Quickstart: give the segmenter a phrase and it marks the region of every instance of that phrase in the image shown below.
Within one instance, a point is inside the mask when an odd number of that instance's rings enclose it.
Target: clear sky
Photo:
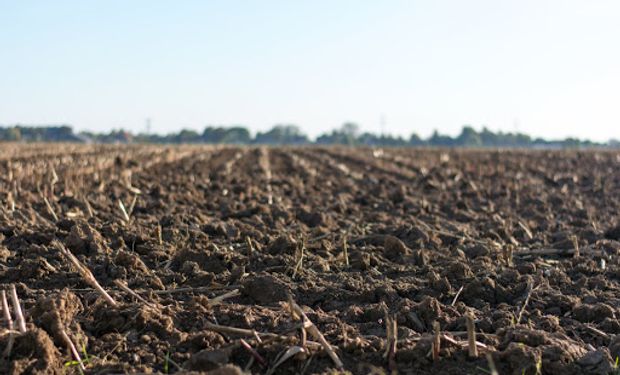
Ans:
[[[295,123],[312,136],[354,120],[365,130],[380,132],[380,115],[385,114],[386,133],[427,136],[435,129],[453,135],[465,124],[497,130],[518,131],[551,138],[574,136],[596,140],[620,138],[620,1],[614,0],[490,0],[446,1],[346,0],[278,1],[267,0],[157,1],[55,1],[0,0],[0,124],[24,123],[28,124],[67,123],[80,130],[106,131],[116,127],[143,132],[147,116],[152,119],[152,131],[164,133],[186,128],[201,130],[208,124],[244,124],[254,131],[266,129],[277,123]]]

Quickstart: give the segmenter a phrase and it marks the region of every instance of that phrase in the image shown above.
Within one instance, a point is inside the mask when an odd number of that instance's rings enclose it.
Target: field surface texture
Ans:
[[[620,351],[620,153],[597,151],[482,151],[415,149],[291,148],[195,146],[135,146],[29,145],[0,144],[0,289],[5,291],[0,302],[0,374],[99,374],[122,373],[297,374],[331,373],[376,374],[463,374],[607,374],[616,372]]]

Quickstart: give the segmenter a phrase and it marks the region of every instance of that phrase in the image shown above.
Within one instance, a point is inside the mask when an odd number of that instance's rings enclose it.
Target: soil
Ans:
[[[25,145],[3,144],[0,159],[0,289],[8,291],[14,284],[25,314],[27,332],[10,331],[3,317],[0,329],[0,352],[13,340],[11,351],[0,360],[0,374],[55,374],[80,373],[63,331],[79,351],[87,374],[131,373],[226,374],[370,373],[435,374],[489,373],[492,364],[500,374],[606,374],[616,371],[620,348],[620,153],[609,151],[523,151],[282,147]],[[61,250],[69,250],[117,303],[111,306]],[[473,316],[479,355],[468,356],[467,316]],[[344,366],[341,370],[309,326],[313,323]],[[299,305],[311,323],[301,324],[290,303]],[[397,328],[395,351],[388,327],[393,320]],[[434,345],[437,323],[440,346]]]

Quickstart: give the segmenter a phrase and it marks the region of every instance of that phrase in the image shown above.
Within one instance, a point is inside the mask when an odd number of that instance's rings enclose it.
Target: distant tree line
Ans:
[[[74,134],[72,128],[66,125],[58,126],[32,127],[16,125],[18,126],[6,127],[0,127],[0,140],[5,141],[14,141],[37,142],[41,141],[58,142],[66,141],[71,142],[79,142],[81,141],[80,137]]]
[[[454,138],[436,131],[425,140],[414,133],[408,138],[389,135],[379,135],[367,132],[361,133],[357,124],[349,122],[339,128],[319,136],[313,142],[297,125],[287,124],[279,124],[267,131],[258,133],[253,137],[246,127],[240,125],[230,126],[208,126],[201,132],[185,129],[178,132],[165,135],[140,133],[136,134],[123,130],[113,130],[107,133],[81,132],[76,134],[70,126],[24,126],[20,125],[0,127],[0,141],[114,143],[150,143],[173,144],[181,143],[236,144],[295,145],[317,144],[322,145],[329,145],[404,146],[480,147],[530,147],[553,148],[596,147],[620,147],[620,142],[612,140],[606,143],[599,143],[573,138],[568,138],[561,140],[547,140],[540,138],[533,138],[523,133],[501,132],[493,132],[485,127],[480,132],[469,126],[464,126],[460,134]]]

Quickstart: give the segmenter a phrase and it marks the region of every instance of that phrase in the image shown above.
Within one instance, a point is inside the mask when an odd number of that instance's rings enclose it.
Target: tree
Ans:
[[[409,145],[416,146],[420,146],[425,144],[425,143],[416,133],[412,133],[409,140]]]
[[[348,136],[353,138],[357,137],[360,128],[358,124],[351,122],[345,122],[341,127],[340,131],[344,134]]]
[[[244,127],[238,126],[228,128],[222,127],[206,127],[203,132],[201,138],[203,142],[215,144],[223,143],[236,144],[246,144],[250,142],[251,138],[249,131]]]
[[[178,143],[194,143],[199,142],[200,138],[199,134],[196,131],[188,129],[184,129],[180,131],[176,137]]]
[[[332,131],[331,134],[324,134],[318,137],[316,143],[321,144],[334,144],[355,145],[360,141],[358,139],[359,127],[356,123],[350,122],[346,122],[337,130]]]
[[[7,132],[7,140],[12,141],[17,141],[21,140],[21,132],[19,128],[20,127],[14,126],[16,127],[9,128]]]
[[[223,143],[241,144],[245,144],[249,143],[251,139],[250,132],[245,127],[237,126],[236,127],[228,128],[223,139]]]
[[[497,145],[497,138],[496,134],[490,131],[487,127],[483,127],[482,131],[480,133],[480,138],[482,142],[483,145],[488,146],[493,146]]]
[[[304,144],[309,143],[307,136],[303,134],[298,126],[290,124],[284,125],[277,125],[268,131],[264,133],[259,132],[255,138],[254,143],[263,144]]]
[[[460,135],[457,137],[456,142],[459,146],[474,147],[479,147],[483,145],[480,135],[470,126],[464,126]]]
[[[455,143],[453,138],[449,137],[451,136],[442,135],[436,130],[435,129],[432,135],[428,140],[428,144],[434,146],[454,146]]]

